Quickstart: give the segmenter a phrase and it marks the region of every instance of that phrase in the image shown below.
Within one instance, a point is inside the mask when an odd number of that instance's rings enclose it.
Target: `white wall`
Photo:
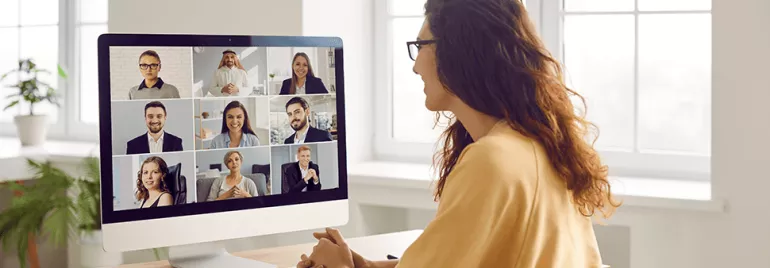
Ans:
[[[110,0],[109,5],[109,21],[108,28],[110,32],[151,33],[190,33],[199,34],[276,35],[300,35],[302,31],[302,0],[283,0],[279,1],[269,0],[168,0],[161,1],[147,0]]]

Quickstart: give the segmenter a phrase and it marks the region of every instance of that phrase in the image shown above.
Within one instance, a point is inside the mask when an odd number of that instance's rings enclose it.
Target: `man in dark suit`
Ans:
[[[307,146],[303,146],[298,147],[297,156],[297,162],[287,163],[282,172],[282,193],[295,193],[309,191],[317,191],[321,190],[321,185],[319,175],[320,174],[318,165],[311,161],[311,149]]]
[[[294,97],[287,102],[286,107],[287,114],[289,119],[291,128],[295,130],[295,133],[285,139],[284,144],[297,144],[315,142],[332,141],[331,133],[330,132],[311,127],[308,123],[308,117],[310,113],[309,105],[307,101],[300,97]]]
[[[126,150],[127,154],[132,154],[155,153],[181,151],[183,150],[182,139],[163,130],[167,116],[165,107],[160,101],[152,101],[145,105],[144,114],[145,120],[148,131],[145,133],[127,142],[127,146]]]

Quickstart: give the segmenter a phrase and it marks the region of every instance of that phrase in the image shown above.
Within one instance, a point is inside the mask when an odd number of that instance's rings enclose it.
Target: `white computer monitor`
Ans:
[[[193,244],[342,225],[348,222],[343,55],[342,39],[334,37],[120,34],[104,34],[98,39],[103,243],[105,251],[125,251],[172,246],[171,262],[176,266],[201,265],[203,260],[195,260],[195,254],[205,255],[210,253],[193,250]],[[231,259],[228,263],[217,262],[217,267],[238,265]],[[224,254],[215,256],[205,261],[220,261]]]

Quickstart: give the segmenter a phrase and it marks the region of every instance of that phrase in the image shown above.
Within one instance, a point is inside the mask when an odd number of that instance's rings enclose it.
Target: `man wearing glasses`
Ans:
[[[173,85],[165,83],[158,75],[161,69],[161,62],[158,53],[152,50],[147,50],[140,55],[139,62],[139,68],[144,80],[137,86],[132,87],[129,91],[129,100],[148,99],[157,99],[180,98],[178,89]]]

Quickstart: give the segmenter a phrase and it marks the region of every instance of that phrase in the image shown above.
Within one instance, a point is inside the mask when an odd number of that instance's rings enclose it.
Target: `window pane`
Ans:
[[[634,10],[634,0],[564,0],[564,10],[569,12],[570,11],[630,11]]]
[[[107,32],[107,25],[101,25],[92,25],[80,27],[80,61],[79,65],[80,69],[79,73],[80,95],[80,120],[86,123],[98,124],[98,64],[97,39],[99,35]]]
[[[17,26],[19,23],[19,5],[18,7],[19,1],[17,0],[0,0],[0,27],[5,26]]]
[[[21,3],[21,25],[46,25],[57,24],[59,19],[59,0],[23,0]]]
[[[396,140],[419,142],[435,142],[440,132],[432,129],[434,114],[425,108],[425,96],[423,92],[424,84],[418,75],[414,74],[412,70],[414,62],[409,57],[405,42],[415,40],[423,22],[423,18],[406,18],[402,19],[394,19],[392,24],[393,36],[392,50],[393,63],[392,70],[393,78],[392,82],[393,88],[393,135]]]
[[[634,71],[634,15],[567,15],[564,21],[564,62],[566,66],[566,79],[569,86],[586,98],[587,112],[587,118],[598,126],[601,134],[595,146],[603,149],[626,150],[632,150],[634,141],[634,95],[633,91]]]
[[[696,10],[711,10],[711,0],[638,0],[639,10],[644,11],[662,11],[685,10],[689,11]]]
[[[389,0],[390,4],[390,14],[400,16],[424,16],[424,10],[425,0]]]
[[[108,14],[108,9],[107,0],[80,0],[80,22],[91,23],[103,23],[107,22]]]
[[[0,76],[12,70],[17,68],[19,55],[18,54],[18,28],[0,28],[0,39],[3,40],[0,44]],[[4,108],[9,104],[11,100],[7,100],[4,96],[17,92],[16,89],[8,87],[5,85],[14,84],[19,80],[14,76],[10,76],[0,82],[0,104],[0,122],[13,122],[13,117],[19,113],[17,107],[2,111],[3,107]]]
[[[38,26],[34,27],[26,27],[21,29],[21,58],[32,58],[39,68],[48,70],[51,74],[40,74],[38,78],[39,80],[48,84],[55,89],[59,98],[59,103],[62,104],[64,91],[59,87],[57,71],[58,61],[58,47],[59,43],[58,36],[58,26]],[[34,109],[34,114],[47,114],[52,122],[56,122],[58,115],[58,111],[56,107],[46,102],[35,104]],[[29,113],[29,105],[25,103],[22,108],[25,113]]]
[[[639,64],[640,146],[640,150],[662,150],[704,154],[708,155],[710,151],[711,63],[711,16],[707,14],[674,14],[672,15],[641,15],[639,29]]]

